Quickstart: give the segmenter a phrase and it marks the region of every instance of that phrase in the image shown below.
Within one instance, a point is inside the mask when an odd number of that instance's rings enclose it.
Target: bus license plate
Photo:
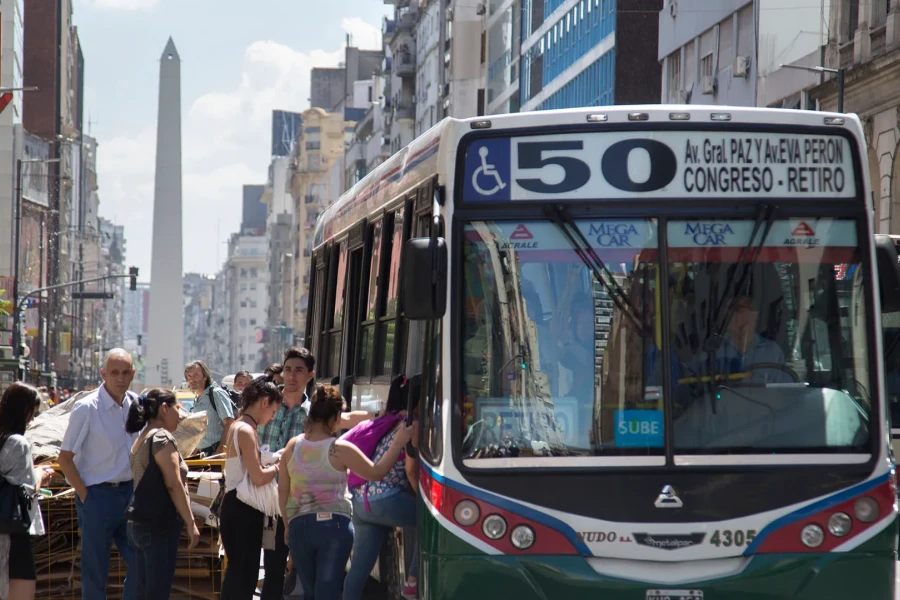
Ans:
[[[647,590],[646,595],[646,600],[703,600],[703,592],[699,590],[675,589],[673,590]]]

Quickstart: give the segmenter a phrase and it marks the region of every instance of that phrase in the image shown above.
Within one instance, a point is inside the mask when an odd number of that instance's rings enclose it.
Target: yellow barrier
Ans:
[[[57,474],[48,488],[54,492],[53,498],[41,498],[41,508],[47,535],[31,538],[37,567],[37,580],[36,598],[51,600],[81,600],[80,557],[80,542],[74,492],[66,483],[55,463]],[[189,550],[187,534],[183,533],[176,564],[176,569],[171,598],[215,600],[219,597],[225,563],[219,555],[220,542],[218,530],[208,525],[199,516],[196,520],[200,535],[200,542],[196,548]],[[122,597],[126,566],[113,543],[106,597],[112,599]],[[224,459],[187,461],[190,472],[204,471],[221,473],[224,467]],[[212,500],[197,496],[197,479],[188,482],[192,502],[207,507]]]

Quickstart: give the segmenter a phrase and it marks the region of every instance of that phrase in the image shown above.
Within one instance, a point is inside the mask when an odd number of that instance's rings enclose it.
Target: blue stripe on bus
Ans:
[[[890,474],[889,472],[874,479],[866,481],[836,494],[820,500],[798,510],[783,516],[777,519],[765,527],[755,538],[745,551],[744,555],[753,554],[769,534],[785,526],[810,516],[828,508],[839,504],[853,497],[868,491],[888,481]]]
[[[585,556],[594,556],[583,541],[579,539],[574,529],[566,523],[547,514],[505,499],[484,491],[446,478],[427,467],[420,461],[420,467],[424,467],[431,477],[443,485],[454,488],[471,496],[492,504],[498,507],[544,525],[561,533],[570,541],[579,553]]]

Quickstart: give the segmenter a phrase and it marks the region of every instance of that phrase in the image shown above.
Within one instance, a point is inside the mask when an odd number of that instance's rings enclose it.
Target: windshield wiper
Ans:
[[[777,206],[762,204],[757,214],[753,229],[747,245],[743,247],[736,262],[734,276],[727,281],[725,291],[717,305],[714,315],[714,326],[708,334],[703,346],[709,356],[710,376],[709,388],[712,412],[716,413],[716,396],[713,383],[717,375],[715,367],[716,361],[716,354],[724,341],[723,332],[733,315],[734,310],[733,295],[742,289],[751,270],[761,252],[774,223]],[[762,234],[754,252],[748,258],[748,253],[753,250],[754,241],[762,226]],[[742,268],[740,279],[738,279],[738,271]]]
[[[619,310],[626,316],[641,337],[648,337],[651,333],[650,329],[636,313],[631,306],[627,295],[577,226],[575,222],[562,205],[547,207],[548,216],[567,239],[583,263],[591,270],[593,275],[606,289],[611,299]]]

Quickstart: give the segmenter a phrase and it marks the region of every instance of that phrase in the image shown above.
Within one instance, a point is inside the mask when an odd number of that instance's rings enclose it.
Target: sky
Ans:
[[[377,0],[252,0],[74,0],[73,23],[77,26],[85,61],[85,130],[98,141],[98,177],[101,216],[125,226],[126,265],[139,267],[142,282],[150,279],[159,58],[171,35],[182,61],[183,272],[216,273],[227,255],[227,238],[240,227],[243,184],[265,184],[270,158],[271,110],[301,111],[309,107],[309,74],[312,67],[334,67],[341,61],[347,33],[352,45],[367,49],[381,48],[381,20],[390,7]]]

